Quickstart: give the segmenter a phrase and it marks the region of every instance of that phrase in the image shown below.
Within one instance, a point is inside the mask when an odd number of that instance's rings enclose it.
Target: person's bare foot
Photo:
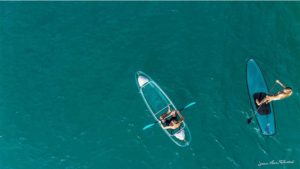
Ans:
[[[165,122],[165,118],[161,116],[160,117],[160,121],[164,123]]]
[[[260,105],[258,99],[256,99],[256,103],[259,107]]]
[[[172,117],[176,117],[176,112],[174,111],[172,111],[171,114]]]

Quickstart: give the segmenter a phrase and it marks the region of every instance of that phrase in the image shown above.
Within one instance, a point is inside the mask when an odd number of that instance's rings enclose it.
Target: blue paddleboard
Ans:
[[[249,97],[253,111],[255,114],[258,124],[263,135],[274,135],[276,132],[275,118],[275,114],[273,110],[272,103],[266,104],[262,104],[260,107],[256,105],[255,100],[258,99],[259,101],[263,99],[269,92],[268,88],[265,81],[264,77],[260,69],[254,60],[255,59],[249,59],[247,62],[247,85],[249,96]]]

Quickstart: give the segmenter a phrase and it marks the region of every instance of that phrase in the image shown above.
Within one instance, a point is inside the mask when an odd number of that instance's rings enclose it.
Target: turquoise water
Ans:
[[[154,169],[230,169],[277,168],[300,169],[300,143],[299,87],[300,58],[300,2],[238,2],[234,3],[226,2],[121,2],[0,2],[0,169],[7,169]],[[192,144],[187,148],[181,148],[172,143],[158,126],[143,132],[142,128],[153,120],[137,90],[134,75],[137,70],[142,70],[152,77],[179,107],[193,101],[198,103],[184,113],[193,137]],[[249,126],[245,123],[251,113],[246,84],[246,60],[253,57],[262,69],[270,88],[277,78],[294,89],[294,96],[282,101],[274,102],[277,126],[277,135],[270,137],[265,137],[260,134],[255,119]],[[276,163],[280,160],[292,161],[292,164],[271,164],[272,159]],[[258,163],[269,163],[260,168]],[[278,86],[273,91],[280,90]]]

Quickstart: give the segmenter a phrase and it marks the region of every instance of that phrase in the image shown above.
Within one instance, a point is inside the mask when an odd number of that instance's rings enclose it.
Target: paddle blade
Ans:
[[[149,124],[142,129],[145,130],[155,125],[157,123],[151,123],[153,124]]]
[[[190,103],[178,111],[183,111],[185,109],[194,105],[195,103],[196,105],[196,102],[192,102]]]
[[[253,118],[253,116],[247,119],[247,124],[250,124]]]

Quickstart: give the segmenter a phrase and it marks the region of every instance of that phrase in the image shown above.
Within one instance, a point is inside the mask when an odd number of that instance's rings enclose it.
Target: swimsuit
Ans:
[[[177,120],[177,116],[175,117],[172,116],[171,118],[166,120],[165,123],[168,127],[169,126],[171,122],[171,121],[175,120],[176,121]]]

